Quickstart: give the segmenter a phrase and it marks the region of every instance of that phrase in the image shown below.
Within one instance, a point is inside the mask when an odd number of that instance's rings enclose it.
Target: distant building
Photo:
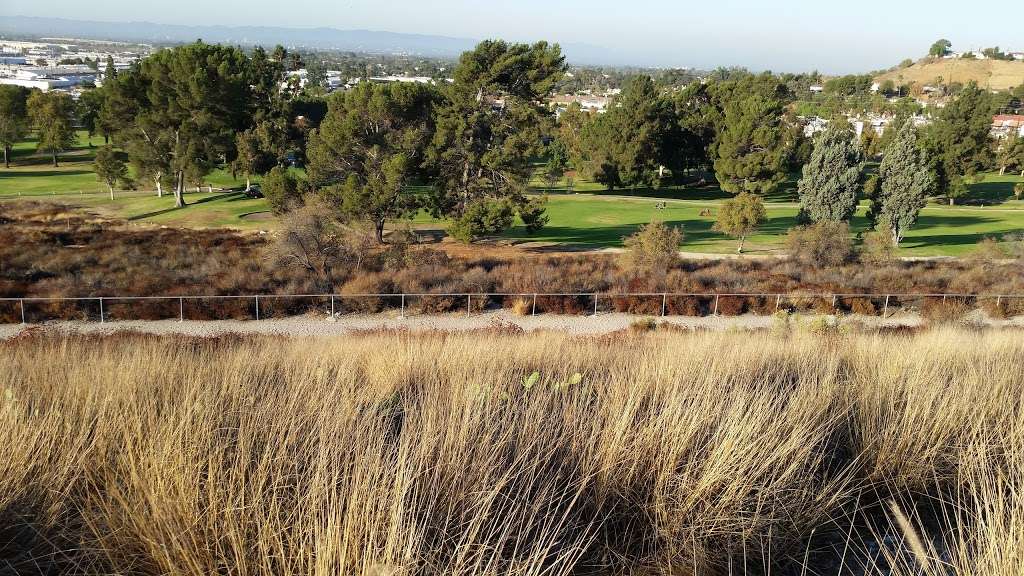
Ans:
[[[604,96],[569,94],[564,95],[556,95],[549,100],[550,103],[555,105],[556,109],[564,109],[573,103],[578,103],[584,111],[600,113],[605,113],[611,101],[610,97]]]
[[[801,117],[797,118],[803,123],[803,132],[805,137],[810,138],[826,129],[828,125],[828,120],[815,116],[813,117]]]
[[[999,139],[1003,139],[1015,134],[1020,137],[1024,137],[1024,115],[996,115],[993,119],[991,133],[992,137]]]
[[[824,86],[820,85],[812,85],[809,87],[809,91],[813,93],[822,93],[824,90]]]
[[[47,91],[53,89],[62,89],[67,90],[83,84],[95,83],[97,76],[97,72],[89,67],[82,65],[70,65],[68,66],[42,67],[26,66],[12,66],[0,67],[0,84],[15,85]]]
[[[10,53],[0,52],[0,65],[27,65],[27,60],[25,56],[17,53]]]
[[[385,83],[391,83],[395,82],[402,83],[412,83],[429,84],[434,83],[434,79],[429,77],[419,77],[397,76],[391,75],[393,76],[385,76],[371,77],[368,79],[372,82]]]

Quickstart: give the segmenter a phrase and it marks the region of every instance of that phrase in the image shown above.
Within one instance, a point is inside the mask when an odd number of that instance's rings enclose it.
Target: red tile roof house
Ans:
[[[1014,133],[1024,138],[1024,115],[996,115],[993,119],[991,133],[993,137],[1000,139],[1008,137]]]

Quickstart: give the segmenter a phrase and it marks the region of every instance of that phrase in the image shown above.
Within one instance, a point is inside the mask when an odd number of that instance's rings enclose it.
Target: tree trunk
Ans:
[[[162,187],[161,178],[159,174],[155,179],[156,190],[158,198],[162,198]]]
[[[184,197],[185,184],[183,171],[179,171],[176,175],[175,190],[175,208],[183,208],[186,204]]]
[[[949,202],[949,206],[954,206],[955,202],[955,200],[953,197],[949,197],[948,200]]]
[[[6,146],[4,148],[4,156],[5,168],[10,168],[9,155],[10,151],[10,147]]]
[[[56,149],[52,152],[52,159],[53,167],[59,167],[58,162]]]
[[[737,252],[738,254],[742,254],[743,252],[744,245],[745,241],[745,236],[740,236],[740,240],[739,245]]]
[[[113,201],[115,199],[114,196],[114,191],[112,185],[108,183],[108,187],[110,195],[110,199]]]
[[[250,192],[251,188],[251,182],[250,177],[247,173],[246,178],[246,183],[245,192]]]
[[[1005,175],[1006,167],[1007,166],[1002,166],[1000,170],[1000,176],[1001,176]]]
[[[375,223],[376,233],[376,238],[379,244],[384,244],[384,238],[383,233],[384,235],[385,219],[380,219]]]

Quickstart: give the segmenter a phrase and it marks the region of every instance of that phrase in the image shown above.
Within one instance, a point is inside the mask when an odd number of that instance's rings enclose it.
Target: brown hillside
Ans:
[[[935,83],[936,79],[941,77],[945,83],[959,82],[965,84],[970,81],[976,82],[979,86],[995,90],[1004,90],[1024,84],[1024,61],[973,60],[961,59],[944,60],[919,62],[907,68],[898,69],[879,76],[876,81],[892,80],[898,84],[911,84],[926,85]]]

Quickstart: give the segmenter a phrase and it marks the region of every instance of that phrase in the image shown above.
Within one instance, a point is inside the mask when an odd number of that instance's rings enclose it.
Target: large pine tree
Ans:
[[[813,222],[842,222],[850,220],[856,210],[861,177],[864,165],[863,156],[848,123],[843,120],[834,120],[829,127],[816,138],[813,152],[809,161],[803,168],[803,176],[798,185],[802,216]]]
[[[715,144],[714,169],[722,189],[732,193],[747,192],[762,194],[773,192],[785,179],[787,160],[793,143],[788,140],[788,131],[782,121],[785,102],[781,95],[784,90],[771,76],[746,78],[722,91],[721,118]]]
[[[540,42],[532,45],[507,43],[502,41],[484,41],[473,50],[463,54],[455,71],[453,83],[445,89],[445,101],[436,107],[436,132],[428,152],[428,162],[437,175],[434,183],[436,212],[459,216],[474,202],[509,198],[522,205],[531,171],[529,161],[543,151],[542,139],[550,114],[543,102],[553,89],[556,81],[564,76],[566,65],[559,46]]]
[[[610,187],[643,185],[652,186],[657,184],[664,168],[673,158],[674,133],[679,130],[670,101],[662,96],[649,76],[637,76],[630,80],[609,111],[595,119],[591,128],[585,131],[587,148],[591,157],[599,160],[592,168],[595,179]]]
[[[888,230],[891,234],[894,245],[898,245],[902,240],[907,230],[915,224],[921,209],[925,206],[928,197],[935,188],[936,181],[935,176],[918,144],[917,132],[912,122],[906,122],[887,149],[878,171],[878,188],[873,199],[869,218],[874,222],[877,228],[881,227]]]

